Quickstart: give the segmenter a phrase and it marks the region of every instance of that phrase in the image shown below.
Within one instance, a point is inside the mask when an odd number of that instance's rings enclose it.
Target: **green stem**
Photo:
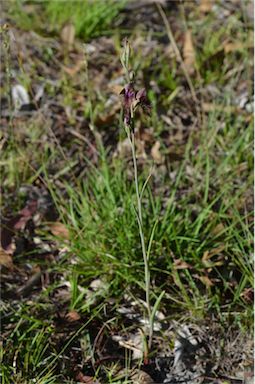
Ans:
[[[142,220],[142,206],[139,191],[138,176],[137,165],[135,145],[135,136],[133,130],[131,133],[131,139],[129,135],[129,138],[132,150],[132,154],[134,170],[134,176],[136,192],[137,200],[138,216],[138,220],[139,232],[141,241],[142,251],[144,261],[145,283],[146,302],[147,306],[148,316],[150,328],[149,337],[149,341],[148,346],[150,350],[152,340],[153,326],[151,323],[151,317],[150,294],[150,276],[149,261],[147,255],[144,236]]]

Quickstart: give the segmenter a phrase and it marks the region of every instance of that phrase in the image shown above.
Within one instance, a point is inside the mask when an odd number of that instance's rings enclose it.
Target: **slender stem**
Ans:
[[[144,263],[144,272],[145,288],[146,302],[149,325],[149,335],[148,346],[147,350],[151,349],[152,340],[153,332],[153,317],[150,302],[150,280],[149,257],[149,253],[147,254],[145,243],[145,239],[143,229],[142,210],[142,206],[141,202],[142,198],[142,194],[147,183],[148,179],[146,181],[142,190],[141,195],[139,191],[138,176],[137,166],[136,151],[135,143],[134,126],[134,109],[132,101],[129,106],[130,110],[130,119],[129,124],[124,123],[125,130],[132,150],[132,155],[134,171],[134,177],[136,193],[137,201],[137,209],[136,213],[139,230],[141,244]],[[124,49],[124,53],[121,58],[121,62],[124,69],[126,73],[127,82],[130,83],[130,76],[128,67],[129,65],[129,58],[130,48],[128,42],[126,41]],[[145,350],[146,356],[147,354]]]
[[[146,300],[149,322],[150,329],[149,336],[149,341],[148,345],[150,350],[152,340],[153,326],[151,323],[151,317],[150,294],[150,276],[149,261],[147,257],[147,253],[146,251],[144,235],[142,221],[142,209],[141,200],[139,192],[138,176],[137,165],[135,145],[135,136],[132,130],[131,134],[131,138],[129,134],[129,138],[132,150],[132,154],[134,170],[134,176],[136,192],[137,200],[138,216],[138,220],[139,232],[141,241],[142,251],[144,262],[145,282],[145,286]]]
[[[139,191],[138,178],[137,163],[136,158],[135,141],[135,137],[133,131],[131,134],[131,141],[132,153],[134,170],[134,174],[136,191],[137,198],[138,216],[141,224],[142,226],[142,211],[140,195]]]

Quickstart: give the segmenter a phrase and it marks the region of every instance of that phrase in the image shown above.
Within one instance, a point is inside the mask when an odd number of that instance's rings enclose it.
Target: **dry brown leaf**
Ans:
[[[151,153],[152,157],[156,164],[162,164],[164,161],[164,156],[161,154],[159,148],[160,150],[160,142],[158,141],[156,141],[151,150]]]
[[[242,43],[243,42],[228,43],[224,45],[224,52],[227,54],[233,52],[238,51],[249,48],[253,48],[253,42],[251,41],[252,42]]]
[[[80,371],[76,373],[75,381],[76,379],[77,381],[77,382],[89,384],[100,384],[99,381],[95,380],[94,379],[92,376],[89,376],[85,375]]]
[[[70,236],[69,237],[69,232],[67,228],[63,223],[59,222],[51,222],[53,223],[48,223],[48,225],[52,234],[55,236],[60,238],[64,240],[69,240]]]
[[[223,244],[209,251],[205,251],[202,257],[202,262],[204,265],[204,266],[208,268],[214,266],[219,266],[223,264],[224,262],[222,255],[220,255],[223,250],[225,249],[225,245]],[[219,255],[219,256],[216,261],[212,261],[210,260],[214,255]]]
[[[204,14],[205,13],[207,13],[211,11],[212,9],[213,4],[212,0],[200,0],[199,11]]]
[[[192,266],[185,261],[181,259],[177,259],[175,260],[174,261],[174,268],[177,269],[183,269],[192,268]]]
[[[212,249],[209,253],[210,257],[214,256],[221,253],[225,248],[225,246],[226,245],[222,244],[217,247]]]
[[[209,251],[208,250],[204,252],[202,259],[203,262],[207,261],[210,257]]]
[[[254,288],[245,288],[241,294],[241,296],[247,303],[252,304],[250,303],[254,302]]]
[[[60,33],[60,37],[63,43],[64,43],[69,47],[73,45],[75,36],[75,28],[73,24],[72,23],[68,23],[64,25]]]
[[[78,312],[74,310],[71,310],[73,311],[69,311],[66,315],[66,318],[68,322],[74,322],[80,320],[81,317],[80,316]]]
[[[13,263],[12,256],[6,252],[0,246],[0,266],[3,266],[11,270],[12,270],[14,266]]]
[[[196,275],[197,278],[208,288],[214,285],[212,281],[210,280],[208,276],[198,276]]]
[[[117,334],[119,335],[113,335],[113,340],[117,342],[120,346],[133,351],[132,359],[140,359],[143,357],[144,353],[143,348],[144,350],[143,341],[143,335],[140,333],[142,332],[138,332],[134,334],[130,334],[128,339],[124,336]]]
[[[190,74],[194,73],[195,67],[195,52],[192,40],[192,35],[191,30],[187,30],[185,35],[183,51],[184,63],[189,74]]]
[[[16,222],[13,227],[17,230],[24,229],[28,220],[30,220],[35,213],[37,209],[38,203],[36,200],[32,200],[34,201],[31,201],[21,210],[17,216],[17,219],[19,216],[19,218]]]
[[[224,51],[226,54],[237,50],[241,50],[245,47],[244,46],[242,42],[239,42],[235,43],[228,43],[224,45]]]

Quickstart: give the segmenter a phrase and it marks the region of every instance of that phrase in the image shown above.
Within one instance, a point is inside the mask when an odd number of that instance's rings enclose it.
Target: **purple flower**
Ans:
[[[123,100],[124,118],[124,123],[128,125],[132,125],[132,115],[138,105],[141,105],[143,109],[145,109],[148,114],[150,110],[150,104],[149,106],[148,100],[146,96],[146,92],[144,88],[140,89],[139,91],[135,91],[133,83],[128,83],[120,93],[124,96]]]
[[[124,113],[124,120],[125,124],[130,125],[131,119],[131,110],[133,106],[133,104],[135,100],[135,91],[133,85],[133,83],[128,83],[130,84],[125,85],[124,89],[119,93],[124,95],[123,105]]]
[[[141,105],[144,110],[145,110],[147,114],[150,114],[151,107],[147,97],[145,88],[141,88],[136,94],[136,96],[135,96],[138,103],[137,104]]]

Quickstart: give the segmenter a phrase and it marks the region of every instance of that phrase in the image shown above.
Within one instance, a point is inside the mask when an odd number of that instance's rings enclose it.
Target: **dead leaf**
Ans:
[[[108,288],[108,284],[104,281],[99,278],[94,280],[90,283],[89,288],[86,292],[86,298],[87,302],[94,303],[97,299],[100,296],[104,295]]]
[[[254,289],[252,288],[245,288],[241,294],[241,296],[244,300],[246,302],[249,304],[253,303],[254,301]]]
[[[207,13],[208,13],[212,10],[212,6],[213,6],[212,0],[200,0],[199,11],[204,14]]]
[[[66,23],[63,27],[60,34],[60,37],[63,43],[67,45],[69,47],[73,45],[75,36],[75,28],[73,24],[71,23]]]
[[[7,268],[8,269],[12,270],[14,266],[13,263],[11,255],[8,254],[5,250],[0,247],[0,266],[3,266]]]
[[[89,286],[92,290],[97,291],[101,290],[102,288],[103,290],[107,287],[106,286],[105,282],[99,278],[97,279],[92,280],[92,281]]]
[[[219,247],[214,248],[211,250],[210,250],[209,254],[209,258],[210,258],[216,255],[221,253],[225,248],[225,244],[222,244],[218,246]]]
[[[118,342],[120,346],[133,351],[132,358],[134,359],[138,359],[142,358],[144,354],[143,337],[142,332],[138,332],[134,334],[130,334],[128,339],[124,336],[117,334],[119,335],[113,335],[112,338],[114,341]]]
[[[209,251],[205,251],[202,257],[202,262],[205,267],[208,268],[215,266],[219,266],[223,264],[224,262],[221,252],[225,249],[225,245],[223,244]],[[215,261],[211,261],[210,259],[215,255],[219,255],[218,259]]]
[[[209,288],[214,285],[212,281],[210,280],[208,276],[201,276],[195,275],[195,277],[196,277],[208,288]]]
[[[224,45],[224,50],[226,54],[234,51],[243,50],[244,48],[244,44],[242,42],[239,42],[235,43],[228,43]]]
[[[247,38],[245,42],[238,41],[232,42],[226,42],[226,40],[223,44],[222,43],[225,54],[226,54],[237,51],[242,51],[245,49],[253,49],[254,43],[254,38],[253,33],[249,33]]]
[[[164,156],[160,153],[159,148],[160,150],[160,142],[158,141],[156,141],[151,150],[151,153],[152,157],[156,164],[162,164],[164,161]]]
[[[96,382],[92,376],[89,376],[85,375],[80,371],[76,373],[75,380],[77,380],[77,382],[89,384],[101,384],[96,379]]]
[[[19,219],[14,225],[14,229],[19,230],[23,230],[25,227],[28,220],[32,218],[37,209],[37,202],[38,201],[35,200],[31,201],[21,210],[19,214],[20,218]]]
[[[185,261],[181,259],[177,259],[175,260],[174,261],[174,268],[177,269],[183,269],[192,268],[192,266]]]
[[[207,261],[210,257],[209,251],[208,250],[204,252],[202,259],[203,262]]]
[[[81,317],[80,316],[78,312],[74,310],[71,311],[70,311],[66,314],[66,318],[68,322],[75,322],[79,320],[80,320]]]
[[[53,223],[48,223],[48,225],[52,234],[55,236],[60,238],[64,240],[68,240],[70,239],[69,232],[67,228],[63,223],[59,222],[51,222]]]
[[[195,52],[192,40],[192,34],[190,30],[187,30],[185,35],[183,51],[184,63],[189,74],[190,74],[194,73],[195,69]]]

